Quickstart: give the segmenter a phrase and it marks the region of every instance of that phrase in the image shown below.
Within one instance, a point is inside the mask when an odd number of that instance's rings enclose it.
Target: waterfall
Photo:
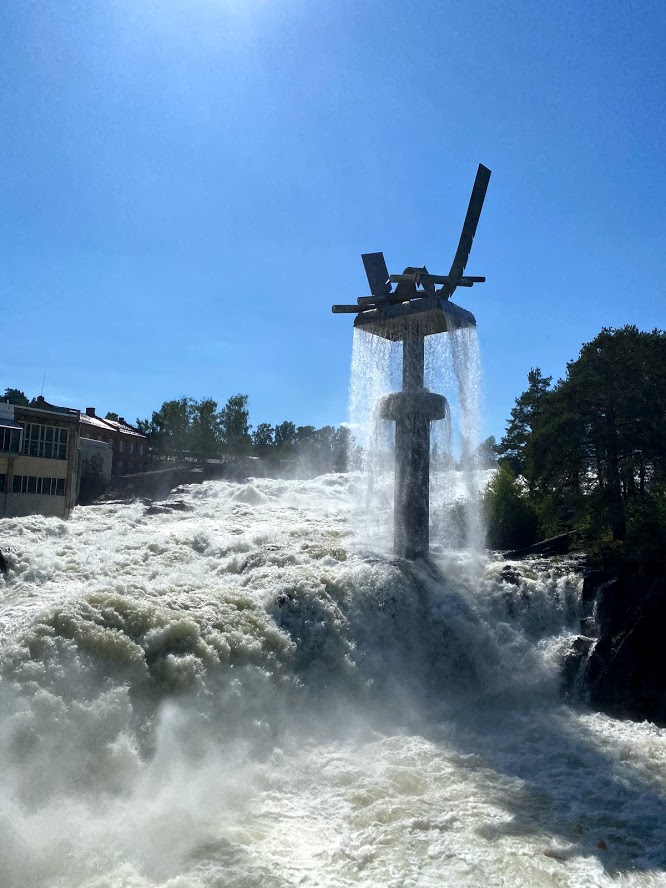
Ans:
[[[476,327],[458,326],[448,333],[425,337],[425,385],[430,391],[445,395],[452,409],[445,419],[431,424],[431,545],[433,549],[460,549],[478,556],[484,548],[485,534],[481,504],[481,493],[488,479],[477,462],[480,440],[482,397],[482,372]],[[362,490],[363,526],[368,544],[387,551],[391,548],[395,425],[377,416],[376,405],[382,396],[401,388],[402,345],[355,328],[353,344],[350,391],[350,423],[356,446],[361,449],[355,464],[363,479]]]
[[[304,481],[254,479],[238,484],[215,480],[178,491],[179,509],[152,514],[142,502],[77,508],[68,522],[37,516],[0,522],[8,573],[0,579],[0,879],[3,888],[267,888],[294,886],[468,888],[479,885],[555,886],[586,885],[658,888],[666,874],[666,733],[651,725],[623,722],[563,703],[558,697],[559,659],[579,630],[581,581],[575,560],[511,563],[486,559],[473,577],[459,557],[438,558],[439,567],[380,557],[359,535],[359,476],[351,472]]]

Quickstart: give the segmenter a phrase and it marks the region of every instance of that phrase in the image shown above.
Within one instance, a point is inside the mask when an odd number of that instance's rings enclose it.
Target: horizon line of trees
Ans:
[[[136,427],[149,438],[153,454],[157,459],[188,458],[203,461],[210,459],[227,460],[247,456],[257,456],[265,460],[277,463],[288,460],[299,460],[307,471],[320,473],[347,470],[351,436],[347,426],[296,426],[294,422],[287,420],[275,425],[263,422],[253,429],[250,421],[247,394],[238,394],[230,397],[221,409],[213,398],[196,399],[185,397],[164,402],[158,411],[154,411],[150,419],[137,420]]]
[[[577,359],[567,362],[566,376],[555,383],[537,367],[528,372],[528,388],[516,399],[504,435],[498,446],[499,470],[487,489],[486,498],[490,545],[496,548],[516,548],[565,531],[574,531],[585,545],[611,545],[642,557],[647,553],[654,555],[666,549],[666,333],[658,330],[643,332],[632,324],[619,329],[605,328],[590,342],[583,345]]]

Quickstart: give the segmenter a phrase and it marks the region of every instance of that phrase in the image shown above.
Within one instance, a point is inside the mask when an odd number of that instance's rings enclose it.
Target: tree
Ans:
[[[17,406],[29,406],[29,400],[22,390],[12,388],[6,388],[2,400],[10,404]]]
[[[142,433],[147,434],[155,451],[163,456],[172,457],[182,457],[191,450],[190,417],[192,399],[185,397],[178,399],[164,402],[158,412],[154,411],[150,420],[137,420],[137,427]]]
[[[515,474],[523,474],[526,466],[526,449],[534,423],[537,421],[544,408],[546,399],[551,385],[552,377],[544,377],[539,367],[530,370],[528,374],[528,389],[516,399],[515,405],[512,409],[505,433],[496,451],[508,461]]]
[[[117,413],[113,412],[107,412],[104,418],[108,420],[119,422],[119,416]]]
[[[487,438],[478,446],[476,460],[481,467],[486,468],[491,468],[497,465],[497,445],[495,437],[491,435]]]
[[[266,457],[274,446],[274,431],[273,426],[268,423],[260,423],[252,434],[252,443],[259,456]]]
[[[275,447],[280,451],[283,456],[291,455],[296,439],[296,428],[294,423],[290,421],[285,421],[275,427],[274,434]]]
[[[597,540],[608,532],[616,542],[636,534],[639,524],[662,514],[660,503],[666,487],[666,334],[660,331],[640,332],[634,325],[618,329],[604,328],[594,340],[583,345],[577,359],[568,363],[566,377],[551,390],[543,390],[542,379],[529,378],[530,389],[518,399],[501,446],[510,464],[517,465],[528,481],[531,500],[542,518],[542,529],[551,531],[575,524]]]
[[[348,471],[348,466],[353,444],[353,439],[349,429],[346,425],[342,425],[336,429],[333,444],[333,461],[332,470],[340,472],[344,472]]]
[[[246,454],[250,451],[252,442],[250,434],[251,427],[249,423],[248,396],[239,394],[230,397],[220,412],[219,417],[222,441],[227,454],[234,456]]]
[[[222,440],[221,418],[217,411],[217,402],[210,398],[199,401],[191,401],[189,405],[190,435],[190,448],[201,461],[214,457],[219,453]]]
[[[626,506],[629,501],[646,495],[650,488],[663,481],[666,464],[666,335],[656,330],[651,333],[640,332],[634,325],[617,330],[606,328],[591,342],[583,345],[578,359],[568,363],[566,380],[560,386],[562,393],[568,400],[570,410],[578,419],[579,438],[577,442],[587,476],[595,479],[595,486],[606,508],[614,540],[623,540],[627,532]]]
[[[528,546],[536,540],[537,517],[534,509],[530,502],[525,486],[520,484],[508,464],[504,463],[499,468],[486,488],[484,504],[488,529],[488,546],[497,549],[515,549]]]

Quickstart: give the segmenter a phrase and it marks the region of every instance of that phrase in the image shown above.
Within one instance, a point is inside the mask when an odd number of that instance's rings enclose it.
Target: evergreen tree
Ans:
[[[516,467],[528,480],[531,503],[539,514],[543,533],[550,533],[577,525],[592,539],[600,539],[609,533],[615,541],[641,536],[643,524],[658,521],[666,488],[666,334],[660,331],[641,332],[633,325],[618,329],[604,328],[592,342],[584,344],[577,359],[568,363],[566,377],[550,390],[550,380],[531,370],[529,390],[517,399],[501,448],[510,464]]]
[[[528,374],[528,389],[516,399],[515,407],[511,411],[505,434],[497,448],[497,452],[508,462],[515,474],[524,474],[526,469],[526,450],[534,422],[536,422],[542,412],[551,385],[552,377],[544,377],[539,367],[530,370]]]

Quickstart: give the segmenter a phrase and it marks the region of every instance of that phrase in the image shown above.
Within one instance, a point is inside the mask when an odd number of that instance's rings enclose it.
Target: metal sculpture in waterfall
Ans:
[[[410,559],[427,556],[429,551],[430,423],[446,417],[447,403],[444,396],[427,390],[424,383],[424,337],[477,325],[474,315],[449,300],[458,287],[469,287],[486,281],[484,277],[472,277],[464,274],[483,205],[491,173],[485,166],[479,165],[457,249],[448,275],[432,275],[424,267],[407,267],[402,274],[389,275],[382,252],[361,255],[372,295],[358,298],[356,305],[333,305],[332,313],[355,313],[354,327],[389,340],[403,342],[402,390],[385,396],[377,406],[381,417],[395,422],[394,550],[396,555]]]

